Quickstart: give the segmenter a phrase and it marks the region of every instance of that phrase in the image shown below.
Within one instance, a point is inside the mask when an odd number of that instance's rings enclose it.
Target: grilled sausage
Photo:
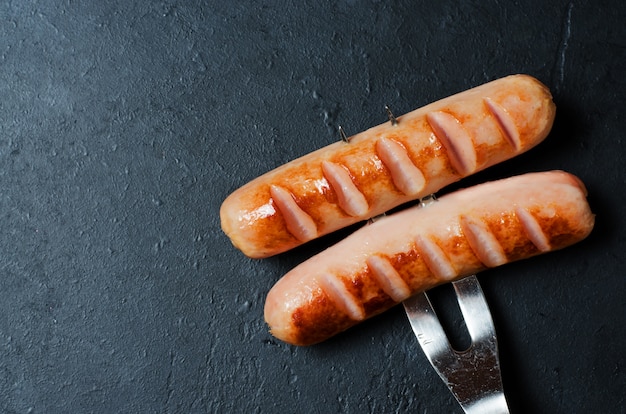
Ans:
[[[384,311],[414,294],[485,269],[566,247],[585,238],[593,228],[594,217],[586,201],[586,191],[581,181],[574,176],[561,171],[532,173],[480,185],[445,195],[437,202],[422,208],[415,207],[385,217],[356,231],[342,241],[304,262],[285,275],[269,292],[265,306],[265,318],[273,335],[282,340],[295,345],[309,345],[325,340],[365,319]]]
[[[223,203],[220,211],[222,227],[235,246],[252,258],[263,258],[283,252],[312,239],[385,212],[403,203],[420,198],[464,177],[515,156],[535,146],[545,138],[552,126],[555,110],[550,93],[544,85],[530,76],[514,75],[491,82],[431,104],[397,118],[397,122],[388,122],[351,137],[349,143],[338,142],[299,158],[261,176],[232,193]]]

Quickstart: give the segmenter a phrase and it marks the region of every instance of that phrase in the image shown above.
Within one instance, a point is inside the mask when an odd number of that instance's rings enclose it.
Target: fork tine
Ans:
[[[434,364],[433,360],[440,352],[453,352],[451,346],[426,293],[415,295],[403,302],[404,307],[414,333],[419,343],[430,362]]]
[[[452,282],[457,298],[458,303],[466,325],[469,334],[474,344],[484,338],[488,338],[493,337],[495,342],[495,330],[493,320],[487,304],[482,290],[475,275],[474,275]]]

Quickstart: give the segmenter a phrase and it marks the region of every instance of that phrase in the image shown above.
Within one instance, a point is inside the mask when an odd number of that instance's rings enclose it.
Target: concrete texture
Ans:
[[[7,1],[0,4],[0,411],[7,413],[267,413],[462,412],[421,352],[399,307],[315,347],[294,348],[271,338],[261,316],[265,294],[279,277],[298,263],[346,235],[349,229],[271,259],[253,262],[234,249],[220,230],[218,210],[223,199],[234,189],[267,170],[338,139],[339,123],[351,134],[385,121],[384,104],[398,115],[445,96],[514,72],[535,75],[552,89],[558,108],[556,125],[546,142],[527,154],[479,174],[449,189],[530,171],[566,169],[585,181],[598,224],[590,238],[577,246],[480,275],[498,330],[505,387],[513,412],[554,413],[623,412],[625,403],[626,221],[620,214],[626,202],[624,148],[626,93],[626,8],[621,1],[439,1],[323,1],[310,5],[290,2],[82,1]]]

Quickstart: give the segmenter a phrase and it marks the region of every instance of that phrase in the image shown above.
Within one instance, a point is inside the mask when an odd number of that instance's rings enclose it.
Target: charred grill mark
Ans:
[[[411,295],[411,290],[388,260],[379,256],[374,255],[367,259],[367,265],[373,277],[384,292],[396,302],[400,302]]]
[[[551,249],[549,241],[541,227],[533,215],[525,209],[518,207],[516,210],[516,214],[527,236],[540,252],[546,252]]]
[[[318,232],[317,227],[313,219],[298,205],[290,192],[282,187],[275,185],[270,186],[270,192],[272,199],[283,216],[288,231],[301,242],[305,242],[318,237]]]
[[[537,248],[527,236],[523,226],[514,208],[509,211],[482,217],[483,222],[487,225],[490,231],[500,244],[508,262],[515,261],[525,257],[533,256],[539,252]]]
[[[407,195],[414,195],[419,193],[425,186],[425,179],[423,174],[412,161],[409,157],[405,148],[394,140],[386,138],[381,138],[376,144],[377,155],[389,170],[394,184],[401,192]]]
[[[355,185],[347,169],[340,165],[332,162],[324,161],[322,165],[323,174],[337,195],[337,200],[339,207],[349,215],[355,217],[365,216],[369,209],[369,205],[362,192]]]
[[[454,116],[446,112],[438,111],[427,113],[426,118],[436,137],[445,147],[451,164],[456,171],[463,176],[470,174],[476,170],[477,166],[477,159],[476,150],[472,139],[459,120]]]
[[[568,246],[585,237],[589,229],[579,223],[570,221],[567,217],[567,214],[561,215],[557,209],[553,215],[543,217],[541,209],[529,209],[529,213],[535,218],[539,226],[547,237],[551,250],[559,249]]]
[[[439,278],[445,280],[452,280],[457,274],[457,273],[449,259],[441,248],[431,238],[419,236],[416,239],[416,244],[422,255],[422,257],[426,265],[433,274]]]
[[[506,139],[511,146],[518,152],[521,148],[521,142],[519,130],[517,128],[513,119],[506,109],[491,99],[487,97],[484,98],[484,102],[489,112],[493,116]]]
[[[497,239],[483,220],[469,216],[462,216],[460,220],[462,228],[471,249],[479,260],[487,267],[495,267],[503,264],[508,261],[502,247]]]
[[[333,302],[347,314],[351,319],[359,321],[365,318],[364,310],[359,304],[355,297],[351,294],[342,282],[336,277],[330,274],[323,274],[317,279],[321,288],[331,300]]]

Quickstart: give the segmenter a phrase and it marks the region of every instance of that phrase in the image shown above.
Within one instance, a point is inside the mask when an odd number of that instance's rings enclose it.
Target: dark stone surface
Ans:
[[[385,121],[385,103],[399,115],[431,101],[511,73],[530,73],[552,87],[558,108],[557,122],[547,142],[529,153],[463,181],[462,186],[529,171],[564,169],[579,175],[588,186],[590,203],[597,214],[597,227],[588,240],[572,248],[482,274],[480,278],[494,314],[500,342],[505,385],[513,412],[554,413],[623,412],[625,403],[626,221],[621,214],[626,201],[624,148],[626,93],[626,8],[622,1],[438,1],[321,1],[309,6],[290,2],[84,1],[2,1],[0,8],[0,412],[13,413],[382,412],[452,413],[461,412],[420,351],[399,307],[316,347],[293,348],[270,337],[261,316],[266,292],[291,267],[347,234],[347,230],[274,258],[256,262],[242,256],[220,231],[218,208],[229,192],[261,173],[337,139],[338,123],[351,134]]]

